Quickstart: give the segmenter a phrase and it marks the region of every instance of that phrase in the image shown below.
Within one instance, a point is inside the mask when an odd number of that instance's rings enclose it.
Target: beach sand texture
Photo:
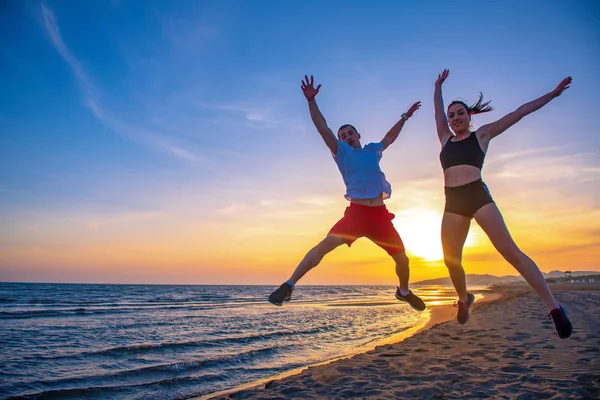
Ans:
[[[311,367],[298,374],[257,387],[215,397],[222,399],[305,399],[312,398],[345,399],[349,398],[400,399],[410,398],[431,399],[503,398],[512,399],[600,399],[600,291],[555,291],[556,298],[565,305],[575,328],[573,335],[568,340],[560,340],[556,335],[551,321],[543,319],[546,309],[536,294],[530,291],[503,290],[504,297],[497,301],[475,304],[470,321],[463,327],[453,320],[436,325],[399,343],[381,346],[372,351],[323,365]]]

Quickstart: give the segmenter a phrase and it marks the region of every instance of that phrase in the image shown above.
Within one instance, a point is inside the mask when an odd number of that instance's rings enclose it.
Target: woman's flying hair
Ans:
[[[474,115],[476,114],[488,112],[494,109],[489,105],[491,101],[483,102],[483,95],[480,91],[479,99],[473,105],[469,106],[465,103],[463,101],[457,100],[451,102],[448,107],[449,107],[455,104],[459,104],[463,105],[470,115]]]

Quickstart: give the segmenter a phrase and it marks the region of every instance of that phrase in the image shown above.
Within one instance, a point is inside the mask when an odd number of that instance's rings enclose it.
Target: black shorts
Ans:
[[[482,207],[487,204],[494,203],[486,184],[480,179],[464,185],[456,187],[445,187],[446,200],[445,205],[444,212],[458,214],[469,218],[473,218],[474,214]]]

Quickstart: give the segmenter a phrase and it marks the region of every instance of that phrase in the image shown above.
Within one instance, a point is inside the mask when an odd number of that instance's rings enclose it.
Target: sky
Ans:
[[[600,80],[600,3],[593,0],[416,2],[398,1],[197,1],[72,0],[44,1],[0,1],[0,281],[183,284],[279,284],[288,277],[307,251],[323,239],[347,206],[342,178],[324,142],[314,128],[299,84],[306,73],[322,85],[317,101],[331,129],[350,123],[360,131],[363,143],[378,142],[414,101],[423,105],[405,125],[397,141],[385,151],[380,165],[394,191],[386,204],[405,243],[411,266],[411,281],[448,276],[441,256],[440,227],[444,204],[443,179],[433,109],[433,84],[443,68],[451,71],[443,89],[445,104],[457,98],[472,103],[481,91],[496,110],[473,118],[474,130],[553,90],[564,77],[574,77],[569,90],[491,141],[482,174],[518,246],[543,270],[600,270],[600,144],[597,127]],[[392,258],[365,238],[348,247],[342,246],[327,256],[300,284],[397,284]],[[516,275],[516,271],[499,255],[474,221],[463,254],[466,273]]]

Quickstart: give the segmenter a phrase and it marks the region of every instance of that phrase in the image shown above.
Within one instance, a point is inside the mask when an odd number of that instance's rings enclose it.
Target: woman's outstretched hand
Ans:
[[[450,70],[446,69],[440,74],[439,74],[437,79],[435,83],[435,85],[439,85],[441,86],[448,76],[449,75],[449,71]]]
[[[553,92],[554,97],[558,97],[565,90],[569,88],[572,81],[572,77],[568,77],[564,79],[563,79],[556,88]]]

